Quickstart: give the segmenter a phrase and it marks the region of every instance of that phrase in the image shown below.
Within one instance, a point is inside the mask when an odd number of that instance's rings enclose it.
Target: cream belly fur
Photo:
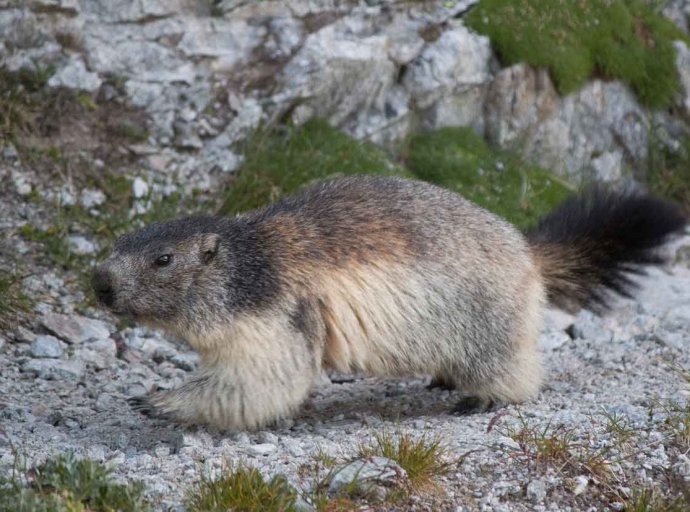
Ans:
[[[544,287],[530,261],[526,258],[523,278],[503,286],[505,295],[492,298],[500,305],[494,312],[489,305],[483,315],[478,315],[473,303],[472,290],[478,287],[476,275],[471,282],[463,282],[457,271],[449,275],[432,268],[416,269],[399,265],[382,269],[374,265],[333,274],[321,281],[319,286],[323,292],[327,338],[324,354],[324,364],[341,372],[363,372],[374,375],[395,375],[426,374],[441,375],[472,393],[487,389],[487,394],[509,402],[524,400],[535,395],[541,382],[541,369],[536,342],[541,323],[541,314],[545,301]],[[499,318],[503,306],[514,310],[509,321]],[[495,350],[499,337],[502,354],[497,354]],[[492,280],[487,283],[496,293],[497,289]],[[457,308],[448,310],[451,303]]]

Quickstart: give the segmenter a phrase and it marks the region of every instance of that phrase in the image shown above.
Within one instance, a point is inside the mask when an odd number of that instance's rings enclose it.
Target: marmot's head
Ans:
[[[181,312],[193,312],[200,301],[218,300],[223,298],[223,264],[220,260],[221,238],[218,231],[220,219],[209,217],[198,217],[174,220],[150,225],[141,230],[123,235],[115,242],[111,255],[95,269],[92,278],[92,286],[99,303],[115,313],[153,324],[169,324],[180,320]]]

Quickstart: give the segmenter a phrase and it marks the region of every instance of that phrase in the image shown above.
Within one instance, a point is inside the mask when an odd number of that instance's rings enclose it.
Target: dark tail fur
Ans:
[[[601,313],[608,307],[611,294],[616,293],[629,297],[635,286],[630,275],[643,274],[643,265],[662,264],[664,259],[658,250],[673,234],[682,232],[689,220],[687,214],[676,204],[638,192],[619,192],[595,187],[578,196],[571,197],[544,218],[526,234],[547,287],[549,301],[555,306],[573,312],[583,307]]]

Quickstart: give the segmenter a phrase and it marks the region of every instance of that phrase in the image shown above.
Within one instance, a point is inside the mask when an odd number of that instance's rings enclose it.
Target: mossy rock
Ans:
[[[467,16],[467,24],[476,31],[489,37],[504,64],[509,65],[524,61],[534,66],[548,68],[557,89],[564,94],[578,90],[589,78],[619,79],[631,86],[642,103],[650,107],[662,107],[670,104],[678,86],[673,41],[680,39],[688,42],[688,36],[643,0],[580,0],[576,1],[554,0],[482,0]]]
[[[416,136],[411,141],[406,160],[407,167],[419,178],[458,192],[466,198],[495,213],[521,228],[531,225],[541,216],[547,213],[571,193],[571,186],[540,168],[522,164],[515,157],[492,149],[479,135],[467,128],[445,128]]]
[[[340,175],[371,174],[412,177],[410,173],[390,160],[384,152],[372,144],[354,139],[332,127],[323,120],[311,120],[301,127],[289,129],[286,134],[278,135],[274,132],[257,133],[252,139],[245,155],[245,160],[232,184],[219,213],[229,215],[252,209],[268,203],[283,195],[295,192],[301,187],[314,181]]]

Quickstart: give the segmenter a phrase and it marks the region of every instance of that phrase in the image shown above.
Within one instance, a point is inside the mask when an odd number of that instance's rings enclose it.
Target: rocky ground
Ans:
[[[179,385],[196,364],[196,356],[184,347],[152,331],[118,325],[90,307],[75,314],[75,304],[83,297],[69,293],[64,277],[43,267],[23,280],[24,290],[36,299],[27,327],[9,326],[0,341],[0,467],[10,468],[18,452],[29,466],[59,452],[73,451],[84,457],[112,464],[119,479],[143,481],[158,510],[178,509],[188,488],[202,470],[218,471],[224,461],[243,461],[260,469],[266,475],[285,474],[291,483],[308,491],[315,475],[306,470],[329,458],[346,458],[374,433],[399,429],[408,434],[440,436],[449,448],[446,456],[459,459],[433,493],[416,492],[405,503],[405,508],[448,510],[549,510],[622,509],[625,499],[676,494],[690,482],[690,420],[688,374],[690,367],[690,236],[671,246],[675,262],[669,267],[651,270],[635,300],[621,300],[603,320],[585,311],[575,317],[551,311],[540,343],[549,373],[548,383],[537,400],[495,413],[460,418],[449,413],[458,396],[446,390],[427,390],[428,378],[384,379],[324,375],[299,415],[275,428],[254,433],[182,428],[145,418],[129,409],[126,398]],[[36,256],[25,250],[25,262]]]

